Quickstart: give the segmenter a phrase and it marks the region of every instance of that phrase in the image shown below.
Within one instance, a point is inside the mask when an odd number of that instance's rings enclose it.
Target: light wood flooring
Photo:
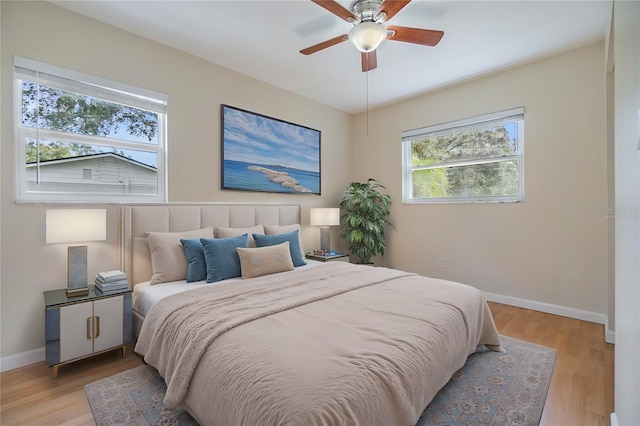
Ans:
[[[614,345],[604,342],[604,326],[592,323],[496,303],[489,303],[498,331],[505,335],[556,349],[557,355],[554,371],[540,425],[584,426],[599,425],[610,425],[610,413],[614,411]]]
[[[553,348],[558,351],[555,369],[540,425],[610,425],[609,416],[613,409],[613,378],[614,346],[604,343],[604,331],[601,325],[494,303],[490,304],[499,333]],[[42,362],[0,374],[1,390],[0,424],[4,426],[15,425],[93,425],[93,418],[84,391],[84,385],[100,379],[143,364],[140,358],[128,347],[126,358],[122,358],[119,350],[60,367],[58,378],[52,378],[52,370]]]

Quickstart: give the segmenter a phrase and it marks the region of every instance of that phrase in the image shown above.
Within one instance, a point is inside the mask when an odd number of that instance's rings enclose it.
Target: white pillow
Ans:
[[[169,282],[187,279],[187,262],[183,246],[180,239],[206,238],[213,238],[213,227],[208,227],[203,229],[181,232],[147,232],[147,241],[151,252],[152,276],[150,282],[151,285],[165,282]]]
[[[286,233],[291,232],[298,229],[298,237],[300,246],[300,250],[303,255],[305,253],[301,227],[300,224],[294,224],[290,225],[264,225],[264,230],[266,235],[274,235]]]
[[[280,244],[265,247],[255,248],[237,248],[237,252],[240,260],[242,278],[250,278],[273,273],[293,270],[294,268],[290,253],[289,242],[287,241]]]
[[[248,243],[249,247],[256,247],[255,242],[252,236],[253,233],[259,234],[263,234],[265,233],[263,225],[258,225],[251,227],[233,228],[217,227],[215,229],[215,234],[217,238],[226,238],[238,236],[244,234],[248,234]]]

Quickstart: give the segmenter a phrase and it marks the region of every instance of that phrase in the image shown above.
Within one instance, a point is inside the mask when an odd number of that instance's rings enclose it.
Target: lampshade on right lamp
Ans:
[[[340,208],[310,208],[310,226],[320,226],[321,230],[321,250],[326,253],[330,252],[330,227],[335,226],[340,224]]]

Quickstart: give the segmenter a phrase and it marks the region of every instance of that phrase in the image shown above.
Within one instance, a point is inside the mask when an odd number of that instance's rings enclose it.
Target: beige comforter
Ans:
[[[165,403],[171,406],[185,406],[202,425],[349,424],[372,425],[414,425],[424,408],[480,343],[499,349],[500,342],[490,312],[482,295],[474,288],[457,283],[427,278],[395,270],[335,262],[324,265],[198,289],[165,298],[154,305],[145,319],[136,347],[148,363],[157,368],[167,383]]]

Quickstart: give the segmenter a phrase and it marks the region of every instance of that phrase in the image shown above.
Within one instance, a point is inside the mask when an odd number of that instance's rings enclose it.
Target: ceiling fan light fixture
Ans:
[[[377,48],[387,36],[387,30],[380,24],[370,21],[366,21],[354,26],[349,33],[349,39],[356,47],[356,48],[362,52],[371,52]]]

